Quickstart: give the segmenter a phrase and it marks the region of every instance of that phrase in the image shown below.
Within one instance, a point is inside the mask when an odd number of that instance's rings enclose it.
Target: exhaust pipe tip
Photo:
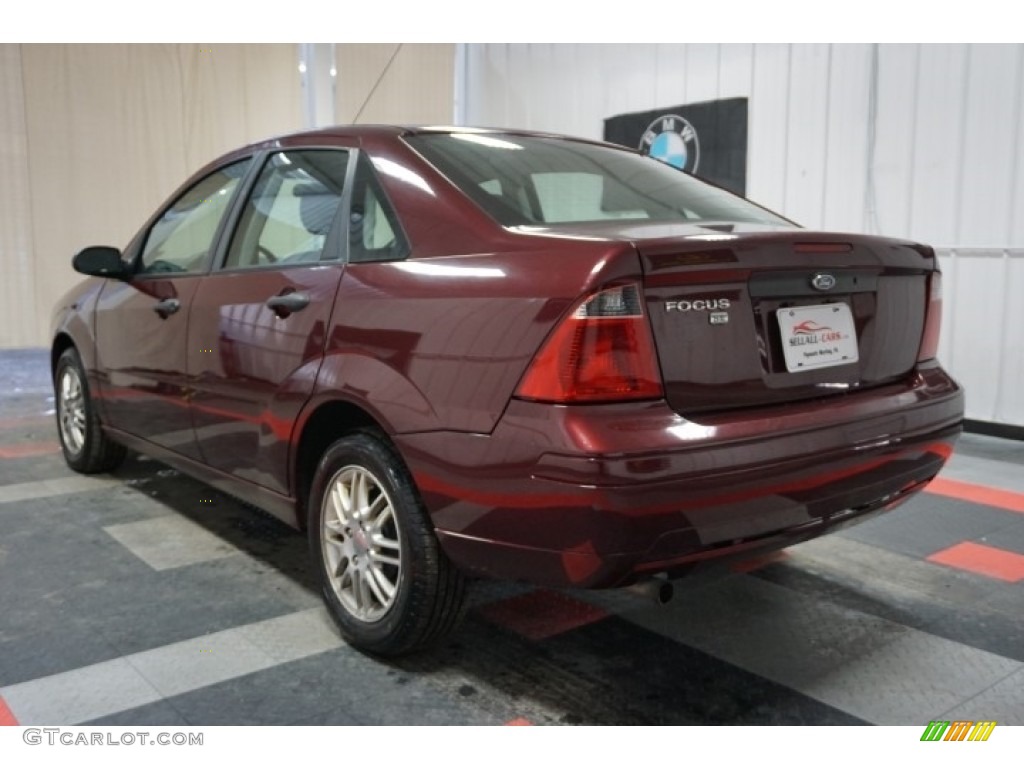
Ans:
[[[657,579],[653,582],[656,586],[655,601],[658,605],[665,606],[674,598],[674,586],[670,581],[662,579]]]
[[[625,588],[627,591],[650,600],[660,606],[665,606],[674,598],[674,587],[672,583],[665,578],[660,576],[655,577],[638,583]]]

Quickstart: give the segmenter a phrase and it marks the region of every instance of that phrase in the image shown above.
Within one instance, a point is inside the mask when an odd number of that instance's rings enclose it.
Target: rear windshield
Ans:
[[[672,166],[633,152],[568,140],[500,134],[453,133],[413,135],[405,140],[502,225],[509,226],[619,220],[646,220],[664,222],[724,221],[779,225],[790,223],[742,198],[701,181]]]

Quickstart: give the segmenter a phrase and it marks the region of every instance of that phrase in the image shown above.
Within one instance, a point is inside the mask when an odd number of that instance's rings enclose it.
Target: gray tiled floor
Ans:
[[[846,530],[841,534],[846,538],[916,557],[923,557],[967,539],[977,539],[1018,526],[1020,515],[1006,510],[972,504],[958,500],[930,495],[922,497],[888,515],[877,518]]]
[[[535,723],[919,724],[939,716],[1024,724],[1024,582],[1009,583],[924,561],[927,555],[965,539],[1024,554],[1024,514],[926,493],[878,520],[790,549],[788,557],[755,571],[704,584],[680,585],[675,601],[663,610],[625,593],[572,593],[564,600],[599,605],[608,617],[533,642],[475,608],[458,634],[432,653],[391,663],[371,658],[345,646],[319,604],[302,537],[276,520],[154,462],[134,457],[110,477],[83,478],[72,473],[47,445],[55,441],[44,351],[0,352],[0,447],[31,446],[31,455],[0,460],[0,696],[22,722],[164,725],[204,724],[501,723],[520,717]],[[1024,493],[1024,444],[967,434],[944,476]],[[480,583],[472,598],[477,607],[533,592],[524,586]]]

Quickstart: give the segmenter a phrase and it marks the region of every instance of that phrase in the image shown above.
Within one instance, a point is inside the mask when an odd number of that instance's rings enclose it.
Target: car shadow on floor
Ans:
[[[221,492],[214,488],[144,456],[130,452],[125,462],[112,476],[209,532],[243,553],[292,580],[297,585],[312,592],[316,591],[315,576],[309,562],[308,545],[304,535],[266,512]]]
[[[543,639],[531,639],[488,618],[487,606],[532,592],[530,587],[479,581],[473,585],[467,618],[457,632],[438,647],[404,659],[384,660],[368,657],[367,663],[381,665],[399,675],[428,681],[439,696],[465,700],[499,718],[523,717],[531,722],[607,724],[784,723],[852,724],[861,721],[792,690],[641,627],[613,614]],[[155,500],[315,595],[317,590],[305,536],[275,518],[151,460],[132,455],[115,475],[129,486]]]

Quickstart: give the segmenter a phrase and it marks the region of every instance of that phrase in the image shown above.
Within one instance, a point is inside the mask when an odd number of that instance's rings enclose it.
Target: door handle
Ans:
[[[171,315],[177,312],[180,308],[180,301],[175,298],[169,298],[161,301],[154,305],[153,309],[162,319],[166,319]]]
[[[289,293],[276,295],[267,300],[265,304],[270,309],[281,319],[288,317],[291,313],[300,311],[308,306],[310,302],[310,298],[308,294],[304,292],[293,292]]]

